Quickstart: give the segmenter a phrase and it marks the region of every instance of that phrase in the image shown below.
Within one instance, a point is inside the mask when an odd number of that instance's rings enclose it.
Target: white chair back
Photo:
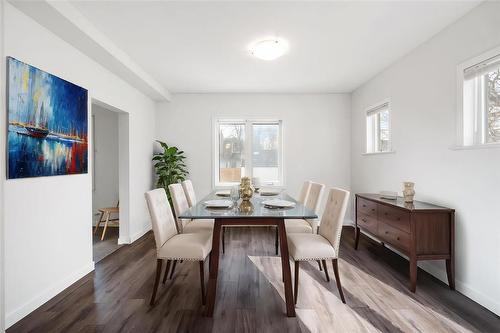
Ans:
[[[182,186],[184,190],[189,206],[189,207],[193,207],[197,202],[196,196],[193,185],[191,180],[186,180],[182,182]]]
[[[328,199],[324,210],[319,228],[319,234],[326,238],[332,245],[335,249],[337,256],[339,250],[341,234],[344,219],[348,204],[350,192],[336,188],[332,188],[329,193]]]
[[[178,218],[179,215],[183,213],[189,209],[189,204],[188,202],[182,186],[179,182],[175,184],[171,184],[168,186],[174,209],[177,220],[177,224],[178,230],[181,234],[183,229],[184,225],[187,221]]]
[[[167,240],[177,234],[177,230],[176,225],[165,190],[162,188],[157,188],[159,189],[152,190],[145,193],[145,197],[147,202],[148,208],[151,218],[154,235],[155,238],[156,248],[159,249],[164,245]]]
[[[313,182],[309,182],[310,184],[309,195],[308,193],[307,199],[305,203],[305,206],[309,209],[317,213],[322,197],[324,191],[325,185],[318,183]]]
[[[303,204],[305,204],[308,196],[311,184],[311,182],[309,181],[305,181],[303,184],[300,192],[297,201]]]

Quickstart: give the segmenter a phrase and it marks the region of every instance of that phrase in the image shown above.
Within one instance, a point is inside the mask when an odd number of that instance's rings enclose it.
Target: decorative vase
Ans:
[[[404,187],[403,192],[404,202],[407,203],[412,203],[414,198],[415,192],[414,187],[415,183],[411,182],[403,182]]]
[[[243,201],[249,201],[251,198],[253,194],[253,189],[251,183],[251,179],[248,177],[244,177],[241,179],[240,190],[240,196]]]

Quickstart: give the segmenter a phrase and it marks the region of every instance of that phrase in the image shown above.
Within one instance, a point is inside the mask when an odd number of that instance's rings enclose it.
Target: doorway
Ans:
[[[92,170],[92,219],[93,251],[93,260],[96,263],[115,251],[120,247],[119,240],[121,223],[120,214],[120,117],[125,115],[94,101],[91,106],[92,146],[93,157]]]

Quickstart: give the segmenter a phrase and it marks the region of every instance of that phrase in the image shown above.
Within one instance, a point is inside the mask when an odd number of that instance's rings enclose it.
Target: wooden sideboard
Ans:
[[[359,241],[360,229],[401,252],[409,257],[410,265],[410,290],[415,293],[417,277],[417,262],[421,260],[445,260],[449,287],[454,290],[455,286],[454,281],[454,209],[438,206],[423,202],[415,201],[411,204],[405,203],[400,196],[395,200],[383,199],[377,194],[356,194],[355,213],[355,249],[357,249]]]

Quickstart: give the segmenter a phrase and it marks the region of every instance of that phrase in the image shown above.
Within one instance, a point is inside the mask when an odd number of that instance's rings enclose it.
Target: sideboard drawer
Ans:
[[[409,234],[382,222],[378,222],[378,233],[379,237],[386,241],[387,243],[395,246],[396,247],[406,251],[409,251],[410,238],[410,234]]]
[[[359,214],[357,218],[357,224],[359,227],[368,231],[374,235],[377,235],[378,229],[378,222],[376,218],[377,217],[360,214]]]
[[[409,212],[399,209],[387,206],[382,204],[378,204],[378,220],[401,230],[407,233],[410,233],[410,216]]]
[[[377,203],[367,200],[360,198],[357,201],[357,210],[363,214],[375,217],[376,219],[377,215]]]

